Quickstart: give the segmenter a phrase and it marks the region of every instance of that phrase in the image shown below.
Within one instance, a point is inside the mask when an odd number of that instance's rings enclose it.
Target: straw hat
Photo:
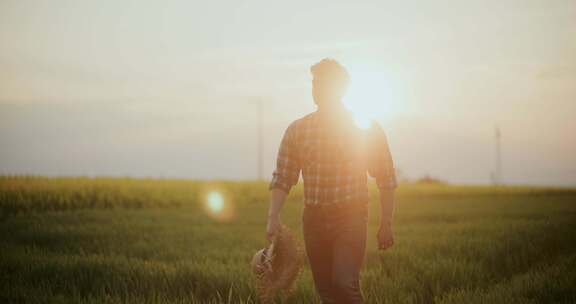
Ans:
[[[257,251],[254,255],[251,262],[252,270],[256,278],[257,293],[261,303],[271,303],[276,293],[280,293],[284,298],[293,292],[295,282],[302,268],[304,262],[303,251],[287,226],[282,224],[271,242],[268,246]]]

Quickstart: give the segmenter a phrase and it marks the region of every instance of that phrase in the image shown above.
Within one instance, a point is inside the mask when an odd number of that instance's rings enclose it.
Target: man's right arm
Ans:
[[[273,238],[280,224],[280,212],[287,197],[287,193],[283,190],[279,188],[274,188],[270,191],[271,195],[271,199],[267,219],[267,231],[266,236],[267,240],[272,241]]]
[[[271,241],[280,223],[279,215],[287,196],[292,188],[298,181],[301,169],[301,165],[297,149],[298,149],[295,139],[294,128],[294,124],[291,124],[286,130],[280,144],[277,157],[276,167],[273,173],[273,177],[268,187],[271,193],[271,197],[268,215],[267,233],[266,238]]]

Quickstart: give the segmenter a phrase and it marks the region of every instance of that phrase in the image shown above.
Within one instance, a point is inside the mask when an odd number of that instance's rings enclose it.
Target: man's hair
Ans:
[[[310,70],[312,74],[315,78],[322,79],[329,79],[339,81],[344,85],[348,84],[350,76],[346,68],[339,63],[335,59],[329,58],[324,58],[319,62],[311,66]]]

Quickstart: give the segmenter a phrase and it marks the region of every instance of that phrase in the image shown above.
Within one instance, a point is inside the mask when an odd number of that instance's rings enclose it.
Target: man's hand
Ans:
[[[394,207],[394,190],[384,188],[380,190],[381,213],[380,218],[380,226],[377,233],[378,249],[384,250],[391,247],[394,242],[392,224],[393,213]]]
[[[389,248],[394,244],[394,240],[392,226],[391,224],[381,224],[378,230],[377,237],[378,245],[378,249],[384,250]]]
[[[278,216],[272,216],[268,218],[267,228],[266,235],[266,239],[271,243],[276,234],[279,230],[280,226],[280,220]]]

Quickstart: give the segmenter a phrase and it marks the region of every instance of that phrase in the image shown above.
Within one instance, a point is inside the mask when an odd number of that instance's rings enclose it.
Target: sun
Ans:
[[[392,84],[387,74],[375,68],[365,65],[351,65],[347,67],[350,74],[350,85],[346,94],[343,99],[343,104],[351,111],[354,116],[355,122],[358,127],[365,129],[370,127],[372,122],[376,120],[381,120],[387,117],[393,109],[392,106],[395,101],[393,95],[393,91]]]

